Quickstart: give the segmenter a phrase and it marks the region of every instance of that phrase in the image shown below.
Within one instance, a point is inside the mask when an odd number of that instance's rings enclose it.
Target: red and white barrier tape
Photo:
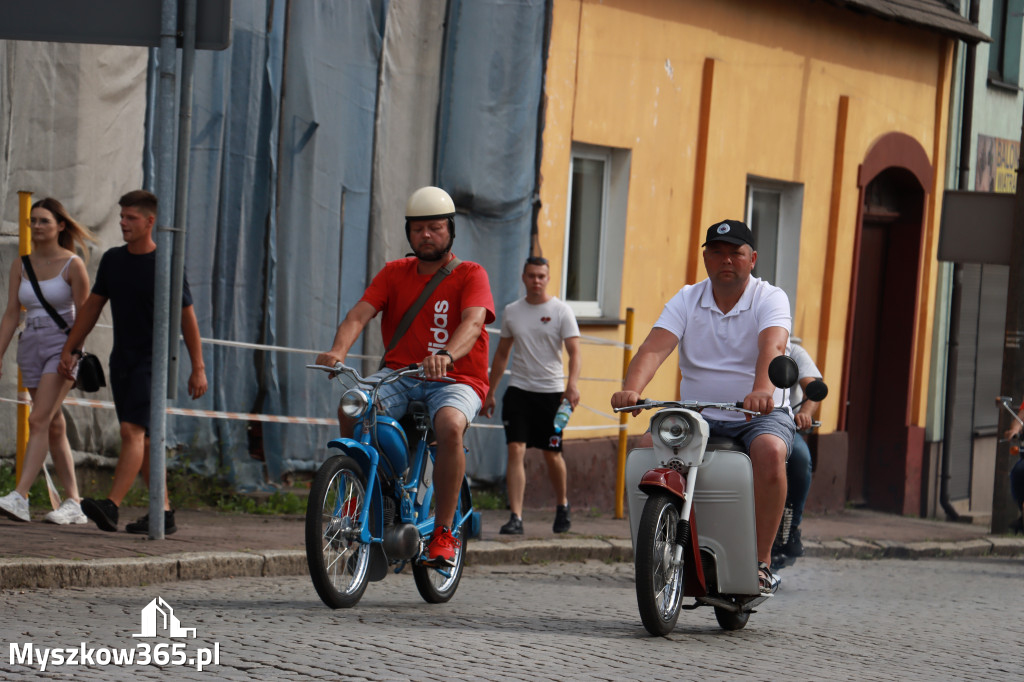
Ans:
[[[334,426],[338,423],[336,419],[328,418],[302,417],[272,415],[208,410],[173,407],[166,407],[166,413],[173,415],[242,421],[255,421],[273,423]],[[114,409],[114,402],[74,397],[65,397],[64,404],[69,405],[102,409]],[[584,431],[614,428],[620,429],[625,427],[621,425],[616,424],[604,426],[568,426],[564,431]],[[470,425],[472,428],[495,429],[504,429],[502,424],[489,424],[475,423]],[[0,402],[31,405],[31,400],[20,400],[0,397]],[[603,413],[590,409],[598,414]]]

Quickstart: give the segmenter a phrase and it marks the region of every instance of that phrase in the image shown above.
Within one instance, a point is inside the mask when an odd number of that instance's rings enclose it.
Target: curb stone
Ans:
[[[855,558],[866,559],[872,559],[880,556],[880,547],[873,542],[852,538],[843,538],[842,542],[850,546],[851,550],[851,556]]]
[[[41,559],[30,558],[0,559],[0,589],[92,587],[124,587],[185,580],[200,580],[231,577],[275,577],[308,575],[305,550],[264,550],[237,552],[194,552],[151,557],[113,558],[85,560]],[[902,543],[885,540],[867,541],[850,538],[823,542],[804,541],[805,556],[821,558],[850,558],[869,559],[888,558],[977,557],[981,556],[1012,557],[1024,556],[1024,538],[991,536],[984,538],[954,542],[924,542]],[[631,562],[634,556],[630,539],[608,538],[564,538],[556,541],[548,540],[502,542],[496,541],[475,541],[468,546],[466,565],[537,564],[544,562],[595,560]]]
[[[1018,537],[993,536],[986,539],[992,544],[992,553],[998,556],[1015,556],[1024,555],[1024,538]]]
[[[962,556],[982,556],[991,553],[993,549],[993,544],[989,539],[979,538],[978,539],[961,541],[954,543],[956,548],[956,553]]]
[[[305,550],[265,550],[260,553],[264,560],[262,572],[262,577],[278,577],[308,574]]]
[[[241,552],[195,552],[175,555],[178,560],[178,580],[205,580],[217,578],[240,577],[260,577],[263,572],[264,558],[260,555]]]

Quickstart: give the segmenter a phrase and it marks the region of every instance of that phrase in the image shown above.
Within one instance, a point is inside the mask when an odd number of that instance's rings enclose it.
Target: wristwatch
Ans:
[[[455,361],[453,357],[449,351],[445,349],[441,349],[434,354],[437,356],[445,356],[451,361],[451,365],[454,366]]]
[[[79,349],[74,349],[70,350],[71,354],[76,356],[81,357],[83,356],[83,351]]]

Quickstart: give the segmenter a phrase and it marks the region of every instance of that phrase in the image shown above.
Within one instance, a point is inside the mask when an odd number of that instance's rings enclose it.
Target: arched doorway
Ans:
[[[848,325],[840,426],[848,433],[847,499],[876,509],[903,514],[920,515],[924,430],[911,423],[915,339],[922,257],[925,207],[933,170],[921,145],[911,137],[894,132],[879,139],[869,151],[859,173],[860,198],[851,298],[852,310]]]

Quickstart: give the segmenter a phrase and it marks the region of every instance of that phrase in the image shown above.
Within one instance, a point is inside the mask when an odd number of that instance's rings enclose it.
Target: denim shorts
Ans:
[[[468,424],[474,420],[482,408],[482,403],[476,392],[469,386],[465,384],[421,380],[411,377],[405,377],[381,388],[377,396],[377,402],[389,416],[398,419],[405,415],[409,402],[415,400],[422,401],[427,404],[432,422],[437,412],[443,407],[453,407],[464,414]],[[375,382],[379,379],[393,372],[386,369],[375,373],[367,378],[367,382]]]
[[[56,374],[62,350],[67,340],[67,336],[49,316],[30,318],[26,320],[24,329],[19,336],[17,351],[17,361],[22,377],[22,384],[27,388],[37,388],[43,374]]]
[[[748,453],[754,439],[761,435],[770,434],[779,438],[786,444],[786,455],[787,461],[792,451],[793,440],[796,433],[795,421],[786,409],[775,409],[773,412],[746,420],[737,421],[707,420],[710,431],[710,435],[728,437],[741,441]]]

